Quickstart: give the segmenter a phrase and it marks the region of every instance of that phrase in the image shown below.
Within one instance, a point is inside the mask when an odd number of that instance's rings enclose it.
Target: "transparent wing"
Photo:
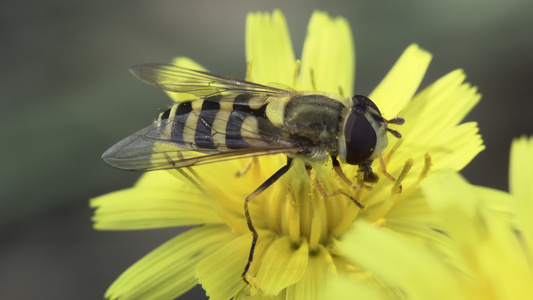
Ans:
[[[172,92],[191,94],[201,98],[206,98],[214,96],[223,96],[216,100],[222,102],[231,102],[237,104],[247,104],[249,100],[244,97],[240,98],[236,96],[246,95],[254,97],[255,104],[260,105],[266,103],[270,97],[275,97],[285,95],[291,91],[290,86],[285,89],[267,86],[245,81],[237,80],[231,78],[219,76],[205,72],[184,68],[169,64],[145,64],[131,68],[131,72],[138,78],[147,83],[164,90]],[[263,102],[256,102],[261,98]]]
[[[116,144],[104,153],[102,157],[109,165],[120,169],[142,171],[177,168],[210,163],[239,158],[281,153],[297,153],[299,149],[291,139],[280,129],[271,124],[267,119],[251,115],[245,112],[235,111],[227,111],[221,114],[219,110],[213,110],[211,115],[209,111],[202,111],[201,114],[194,112],[169,119],[160,120]],[[197,117],[197,122],[191,123],[186,121]]]

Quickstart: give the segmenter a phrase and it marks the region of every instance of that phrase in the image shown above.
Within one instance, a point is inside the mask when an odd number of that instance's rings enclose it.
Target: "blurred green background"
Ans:
[[[414,42],[434,54],[423,87],[455,68],[464,68],[470,82],[479,87],[483,99],[466,120],[478,122],[487,148],[462,173],[473,183],[507,190],[508,153],[512,138],[533,134],[531,84],[533,77],[533,1],[501,1],[260,1],[68,1],[64,0],[34,1],[21,0],[0,2],[0,299],[100,299],[108,285],[127,267],[179,231],[175,229],[128,232],[96,232],[91,229],[89,198],[132,185],[140,175],[111,169],[100,158],[103,151],[116,142],[150,123],[158,111],[171,103],[163,93],[139,81],[128,73],[129,66],[148,62],[166,62],[178,55],[191,57],[215,73],[242,78],[245,72],[244,31],[246,13],[253,11],[270,11],[279,7],[286,16],[297,56],[301,51],[308,21],[313,10],[320,9],[347,18],[351,23],[357,50],[356,92],[367,95],[381,79],[406,47]],[[186,295],[192,299],[203,297],[204,292],[197,288]]]

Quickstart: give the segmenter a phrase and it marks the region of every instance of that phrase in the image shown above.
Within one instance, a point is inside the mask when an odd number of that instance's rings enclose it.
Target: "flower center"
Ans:
[[[280,184],[275,187],[265,203],[268,220],[277,220],[277,222],[270,222],[269,227],[280,234],[289,236],[292,243],[297,248],[304,239],[309,243],[310,252],[316,251],[319,244],[326,245],[330,243],[336,228],[344,222],[347,216],[350,224],[357,216],[361,210],[350,198],[360,197],[362,191],[358,190],[350,191],[348,186],[332,172],[331,164],[314,166],[308,174],[302,164],[295,164]]]
[[[402,191],[402,182],[407,175],[412,165],[412,160],[408,160],[398,178],[393,182],[386,178],[382,178],[390,190],[388,199],[382,199],[381,204],[363,208],[359,207],[357,202],[364,205],[374,194],[373,188],[362,184],[362,173],[356,172],[352,176],[354,184],[351,188],[333,172],[330,164],[313,165],[313,169],[308,173],[302,163],[296,163],[290,171],[281,179],[279,184],[275,185],[265,204],[264,217],[267,221],[266,226],[271,230],[281,235],[289,236],[291,241],[297,249],[304,239],[308,242],[310,252],[317,251],[319,245],[327,246],[337,239],[347,230],[363,210],[366,215],[372,215],[374,210],[386,211],[382,208],[388,206],[387,200],[391,200]],[[424,175],[430,168],[426,161],[427,168],[423,169]],[[383,215],[375,221],[382,220]],[[390,209],[390,205],[386,210]]]

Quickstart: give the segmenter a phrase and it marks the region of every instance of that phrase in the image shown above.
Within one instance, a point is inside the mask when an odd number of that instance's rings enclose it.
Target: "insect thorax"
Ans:
[[[302,150],[301,154],[308,160],[313,161],[324,161],[331,155],[336,156],[338,151],[338,137],[341,130],[341,126],[345,107],[341,102],[323,95],[318,95],[302,95],[294,96],[287,104],[285,108],[284,128],[299,145]]]

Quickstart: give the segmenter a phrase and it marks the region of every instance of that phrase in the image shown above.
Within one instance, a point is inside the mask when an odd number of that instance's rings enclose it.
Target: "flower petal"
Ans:
[[[263,295],[276,295],[285,288],[299,281],[303,277],[306,270],[309,254],[308,243],[304,240],[297,250],[291,244],[289,236],[283,236],[273,242],[267,250],[263,259],[256,278]]]
[[[511,151],[509,183],[511,192],[517,199],[517,221],[521,229],[529,250],[533,249],[533,217],[533,186],[533,138],[526,138],[525,136],[518,139],[514,140],[512,146]]]
[[[402,145],[394,155],[394,161],[402,163],[408,158],[412,158],[416,161],[424,161],[423,157],[426,152],[431,155],[433,164],[432,171],[448,168],[459,170],[465,166],[476,155],[484,149],[481,138],[477,133],[478,129],[475,123],[467,123],[456,126],[479,100],[480,96],[475,88],[464,82],[465,76],[461,70],[456,70],[444,76],[415,96],[412,102],[408,104],[401,114],[406,119],[406,123],[401,127],[402,137]],[[400,169],[404,166],[396,162],[391,168],[394,173],[394,168]],[[415,168],[421,168],[421,164],[417,164],[411,172],[416,174],[420,171]],[[453,105],[449,104],[453,100]],[[421,150],[416,151],[417,147]]]
[[[383,300],[392,299],[384,293],[378,289],[375,289],[361,282],[351,280],[346,277],[337,277],[329,281],[325,292],[320,299],[350,299],[354,298],[354,295],[357,295],[357,299],[362,299]]]
[[[198,280],[211,300],[223,299],[221,300],[230,299],[243,289],[246,285],[241,276],[244,267],[247,261],[251,242],[251,234],[243,234],[225,245],[220,249],[201,261],[196,268]],[[274,238],[272,233],[261,231],[259,240],[256,246],[255,255],[256,259],[253,264],[258,262],[264,251]]]
[[[288,28],[283,14],[278,10],[274,10],[272,14],[264,13],[252,13],[248,14],[246,26],[246,56],[247,62],[251,68],[247,80],[262,84],[267,84],[272,82],[281,83],[290,86],[294,86],[294,78],[295,60]]]
[[[339,248],[345,256],[363,268],[372,272],[387,283],[399,288],[408,295],[410,299],[460,299],[458,293],[459,285],[454,276],[440,261],[428,252],[408,242],[392,232],[377,228],[365,222],[356,222],[351,230],[343,235]],[[384,289],[381,285],[378,289]],[[429,273],[431,278],[427,278]]]
[[[455,247],[464,259],[465,264],[476,280],[471,287],[479,299],[495,298],[500,299],[527,299],[533,292],[533,288],[530,284],[533,280],[533,274],[530,269],[529,258],[524,253],[523,241],[507,215],[497,214],[487,208],[485,199],[480,198],[475,189],[456,173],[452,172],[445,172],[424,181],[421,186],[429,201],[442,219],[447,233],[455,243]],[[486,197],[500,197],[502,192],[493,192],[491,196],[489,191],[485,190],[482,195]]]
[[[410,101],[417,90],[422,80],[431,59],[431,55],[428,51],[422,50],[418,45],[414,44],[407,48],[386,76],[368,97],[377,104],[382,113],[387,119],[398,115],[401,110]]]
[[[472,86],[464,81],[466,77],[462,70],[458,69],[447,74],[420,92],[405,109],[402,114],[408,121],[402,126],[402,130],[409,131],[411,138],[415,133],[424,136],[432,137],[427,133],[429,129],[432,134],[457,125],[464,118],[479,101],[482,97],[477,92],[477,88]],[[432,126],[418,126],[421,124],[426,124]],[[421,127],[430,127],[428,128],[419,128]],[[418,135],[414,136],[418,139]]]
[[[92,219],[95,223],[94,228],[101,230],[126,230],[158,228],[189,225],[222,223],[222,221],[210,205],[193,186],[183,186],[178,192],[171,188],[157,188],[135,187],[107,194],[91,200],[91,207],[97,208]]]
[[[229,241],[237,237],[227,226],[202,226],[191,230],[178,236],[151,252],[128,269],[112,284],[106,293],[106,298],[115,299],[173,299],[184,293],[198,283],[195,277],[195,267],[197,263]]]
[[[319,250],[314,254],[309,256],[308,265],[305,273],[302,279],[295,284],[288,287],[286,291],[286,299],[302,300],[323,299],[321,296],[323,292],[325,282],[332,276],[336,274],[336,270],[335,265],[331,256],[327,249],[326,249],[321,245],[319,245]]]
[[[330,18],[326,12],[315,11],[311,18],[302,54],[302,60],[300,72],[300,84],[297,89],[308,90],[314,90],[332,93],[347,97],[353,96],[353,89],[355,69],[355,55],[354,44],[350,27],[346,19],[341,17]]]
[[[264,299],[273,300],[289,300],[287,299],[285,294],[285,290],[282,290],[278,295],[265,297],[261,295],[249,295],[246,291],[246,289],[244,289],[232,299],[235,300],[266,300]]]

